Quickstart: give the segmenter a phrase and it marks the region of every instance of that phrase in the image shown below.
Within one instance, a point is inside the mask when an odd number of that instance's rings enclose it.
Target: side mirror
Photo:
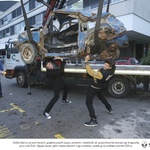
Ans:
[[[5,50],[9,49],[8,48],[8,44],[6,42],[5,44]]]

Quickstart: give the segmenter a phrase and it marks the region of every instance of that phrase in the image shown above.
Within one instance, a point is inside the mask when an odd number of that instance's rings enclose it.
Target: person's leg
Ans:
[[[49,103],[44,111],[45,112],[49,113],[53,107],[55,103],[56,103],[59,98],[59,90],[54,90],[54,96]]]
[[[95,94],[95,89],[94,89],[90,87],[89,87],[87,92],[86,101],[86,105],[89,112],[91,118],[95,118],[96,120],[95,111],[93,105],[93,101]]]
[[[62,102],[63,104],[67,104],[72,102],[68,100],[67,99],[69,89],[67,85],[64,83],[63,93]]]
[[[85,122],[84,125],[87,126],[97,126],[98,125],[97,120],[97,116],[96,118],[95,111],[93,105],[93,100],[96,93],[95,89],[94,89],[90,87],[89,87],[87,92],[86,101],[86,105],[90,115],[91,119],[89,122]]]
[[[2,91],[1,80],[0,83],[0,99],[2,96]]]
[[[68,90],[69,90],[68,86],[64,83],[63,95],[62,100],[67,100]]]
[[[112,109],[110,104],[108,102],[104,96],[103,96],[101,91],[98,91],[97,94],[98,98],[100,99],[105,106],[107,110],[111,113],[112,113]]]

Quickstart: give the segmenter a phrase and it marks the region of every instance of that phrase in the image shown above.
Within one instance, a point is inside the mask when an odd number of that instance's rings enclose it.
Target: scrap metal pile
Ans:
[[[115,16],[109,13],[102,13],[100,28],[97,34],[96,39],[94,38],[95,32],[95,23],[97,18],[96,14],[90,12],[71,10],[59,9],[61,10],[55,10],[51,12],[44,26],[37,29],[32,29],[31,33],[33,38],[32,42],[28,40],[28,35],[26,30],[20,34],[18,38],[19,44],[17,44],[23,60],[26,64],[30,64],[34,63],[39,55],[43,59],[48,56],[52,56],[57,55],[57,56],[78,57],[83,57],[88,54],[95,55],[98,59],[103,60],[109,58],[115,59],[119,57],[120,52],[119,48],[123,47],[128,46],[128,39],[126,35],[126,29],[123,23],[118,20]],[[52,24],[51,26],[51,22],[53,22]]]

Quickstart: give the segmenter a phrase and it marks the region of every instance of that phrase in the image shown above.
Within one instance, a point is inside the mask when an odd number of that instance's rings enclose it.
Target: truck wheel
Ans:
[[[129,81],[125,78],[115,77],[111,79],[108,89],[109,94],[113,97],[115,97],[119,98],[124,97],[128,94],[130,89],[129,88]]]
[[[25,73],[23,72],[18,72],[16,79],[18,86],[24,88],[22,87],[27,87],[27,77]]]
[[[22,45],[21,50],[21,57],[25,64],[32,64],[36,61],[37,55],[37,50],[35,46],[31,43],[26,43]]]

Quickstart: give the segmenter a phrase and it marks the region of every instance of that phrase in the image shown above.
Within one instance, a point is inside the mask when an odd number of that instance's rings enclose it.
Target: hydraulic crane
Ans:
[[[66,2],[66,0],[47,0],[47,4],[44,0],[37,0],[35,1],[40,2],[46,6],[47,6],[47,8],[44,18],[43,22],[43,26],[44,26],[46,21],[48,18],[48,17],[52,10],[56,9],[54,8],[58,9],[62,9],[63,7]]]

